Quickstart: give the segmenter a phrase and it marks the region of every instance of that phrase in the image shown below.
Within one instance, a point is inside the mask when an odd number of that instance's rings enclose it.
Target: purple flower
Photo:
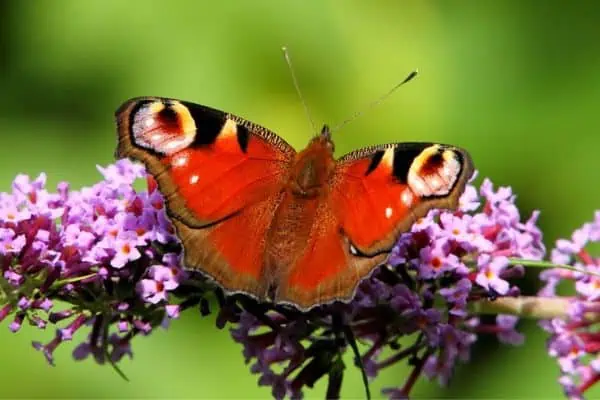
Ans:
[[[17,303],[17,306],[22,310],[26,310],[31,307],[32,303],[33,305],[33,300],[30,299],[24,296],[22,297],[21,297]]]
[[[483,287],[487,290],[492,290],[498,294],[503,295],[507,293],[510,287],[509,283],[500,277],[509,264],[508,258],[502,256],[493,258],[487,254],[483,254],[479,256],[478,263],[479,271],[475,280],[477,284]]]
[[[169,305],[166,305],[165,307],[168,318],[175,319],[179,318],[180,312],[181,309],[179,305],[173,304]]]
[[[123,333],[129,331],[130,327],[130,325],[128,321],[124,320],[120,320],[117,324],[117,331],[118,329],[119,333]]]
[[[84,315],[80,313],[75,319],[67,328],[59,329],[58,334],[62,341],[71,340],[73,335],[89,318]]]
[[[472,186],[468,185],[460,199],[459,203],[459,207],[461,211],[467,212],[471,212],[477,210],[481,205],[479,197],[476,189]]]
[[[139,217],[134,214],[128,214],[123,224],[123,228],[129,231],[134,232],[137,238],[137,246],[143,246],[152,241],[155,240],[155,233],[153,229],[154,225],[156,224],[154,212],[150,210],[151,211],[144,211]]]
[[[74,339],[75,332],[86,329],[90,331],[90,341],[78,347],[74,355],[80,358],[91,352],[99,363],[104,361],[102,350],[107,344],[111,349],[111,359],[116,360],[131,354],[130,340],[138,334],[147,334],[162,323],[161,315],[167,318],[176,318],[181,310],[198,302],[191,301],[181,306],[175,300],[175,290],[184,276],[176,258],[161,250],[165,246],[177,246],[174,233],[155,188],[151,194],[136,191],[132,185],[136,179],[145,177],[144,168],[125,159],[105,168],[98,167],[106,179],[92,186],[73,192],[66,183],[60,183],[55,193],[48,191],[44,173],[34,180],[24,175],[17,176],[12,186],[12,193],[0,193],[0,263],[3,277],[10,286],[10,293],[3,293],[7,286],[0,288],[0,322],[13,314],[9,329],[17,333],[25,319],[42,330],[50,323],[58,326],[57,334],[48,344],[34,343],[34,347],[44,353],[48,361],[53,364],[53,352],[62,342]],[[146,277],[164,288],[154,294],[165,301],[160,304],[151,304],[136,295],[136,288]],[[73,301],[73,307],[55,311],[53,299]],[[123,336],[113,336],[114,331],[120,331]],[[105,338],[106,328],[111,333]],[[166,266],[156,267],[163,262]]]
[[[13,270],[10,269],[4,272],[4,278],[13,286],[19,286],[23,283],[24,279],[23,275],[22,275],[18,273]]]
[[[0,254],[4,255],[15,254],[20,253],[23,248],[26,244],[26,239],[25,235],[20,235],[15,237],[6,236],[0,243]]]
[[[15,224],[20,222],[31,218],[31,214],[29,210],[19,210],[15,205],[11,204],[0,204],[0,221],[7,223],[11,223]]]
[[[589,276],[588,276],[578,280],[575,283],[575,287],[578,293],[583,296],[589,301],[594,301],[600,299],[600,279],[594,276]],[[594,268],[598,270],[600,268]]]
[[[137,178],[145,178],[145,171],[142,165],[135,163],[133,163],[126,159],[122,159],[117,161],[117,162],[106,167],[97,166],[97,168],[104,177],[107,185],[111,187],[123,187],[127,189]]]
[[[169,267],[161,265],[154,265],[148,269],[148,277],[151,279],[142,279],[138,284],[137,290],[139,295],[146,301],[149,303],[155,304],[163,300],[167,300],[168,295],[166,291],[171,291],[176,289],[183,275],[178,268],[171,266]],[[164,255],[163,260],[169,263],[172,258],[170,255]]]
[[[24,313],[17,313],[13,321],[9,326],[10,331],[14,333],[15,332],[19,331],[22,325],[25,315]]]
[[[432,210],[399,237],[386,266],[378,269],[358,286],[355,298],[348,303],[334,303],[303,312],[287,306],[259,303],[245,296],[226,297],[218,287],[200,276],[182,271],[180,245],[165,211],[165,204],[153,178],[147,178],[148,191],[137,191],[133,181],[147,176],[142,166],[122,160],[99,170],[105,179],[90,187],[72,191],[66,183],[59,184],[55,192],[46,190],[46,178],[43,174],[35,180],[20,175],[14,180],[12,193],[0,194],[0,265],[9,293],[0,293],[0,321],[12,316],[9,328],[16,332],[25,319],[42,329],[49,323],[57,326],[57,335],[46,344],[34,343],[52,365],[55,349],[63,342],[77,338],[76,332],[87,332],[87,339],[76,346],[72,356],[79,361],[91,356],[97,363],[116,362],[131,354],[134,337],[149,334],[158,326],[167,326],[170,319],[176,318],[187,308],[198,306],[203,316],[209,313],[207,292],[216,291],[220,307],[217,323],[220,328],[229,322],[233,339],[242,346],[243,354],[260,385],[270,385],[274,398],[301,397],[304,387],[311,387],[322,378],[328,379],[327,397],[338,397],[345,360],[343,356],[358,340],[367,346],[357,356],[369,377],[374,378],[380,371],[399,362],[409,362],[413,371],[398,387],[385,390],[389,396],[408,396],[421,373],[446,385],[457,363],[469,360],[470,349],[479,334],[496,334],[504,342],[519,343],[523,337],[514,330],[517,320],[509,316],[499,316],[495,324],[486,325],[470,312],[470,302],[510,295],[519,290],[510,282],[523,271],[508,262],[511,257],[543,258],[545,251],[537,224],[538,213],[523,221],[515,204],[511,188],[496,188],[486,179],[479,190],[468,184],[456,212]],[[550,346],[564,361],[563,369],[595,376],[595,369],[580,358],[599,341],[585,332],[574,334],[568,325]],[[592,280],[574,272],[570,276],[581,281],[578,296],[591,298]],[[571,257],[583,239],[578,236],[556,252]],[[587,240],[600,237],[599,221],[587,228]],[[586,315],[588,302],[574,308],[573,315]],[[559,272],[546,276],[552,285],[564,278]],[[565,350],[574,343],[583,345],[575,352]],[[550,323],[550,332],[558,332],[555,324]]]
[[[467,313],[466,309],[468,296],[469,296],[472,286],[471,281],[467,278],[463,278],[454,285],[455,286],[440,289],[440,294],[451,307],[448,313],[461,317],[466,317]]]
[[[98,364],[102,364],[105,362],[105,358],[103,350],[98,344],[89,341],[80,343],[73,351],[73,358],[78,361],[86,359],[90,355],[92,355]]]
[[[144,301],[154,304],[167,299],[168,295],[167,291],[173,291],[179,284],[179,279],[174,268],[160,265],[155,265],[149,268],[148,273],[149,279],[142,279],[138,284],[137,291]]]
[[[119,362],[125,355],[133,359],[133,354],[131,350],[130,338],[126,336],[122,337],[115,333],[113,333],[106,339],[108,355],[112,362]],[[103,364],[106,360],[105,354],[102,347],[97,342],[93,342],[91,335],[87,341],[80,344],[74,349],[73,354],[74,359],[78,360],[82,360],[91,355],[99,364]],[[103,338],[99,338],[100,340],[104,340]]]
[[[134,233],[127,232],[127,233],[124,232],[115,239],[114,244],[115,254],[110,263],[114,268],[121,268],[131,261],[135,261],[141,257],[141,252],[136,248],[138,240],[137,237]]]
[[[600,311],[600,279],[596,276],[600,271],[600,259],[589,253],[586,248],[589,244],[600,241],[600,213],[596,212],[594,221],[585,224],[574,232],[570,240],[559,239],[551,253],[553,262],[559,264],[572,264],[578,271],[557,268],[545,270],[539,277],[546,283],[539,293],[544,296],[556,296],[555,288],[561,283],[566,282],[573,284],[576,290],[576,296],[572,299],[567,320],[557,318],[539,323],[550,335],[547,348],[550,356],[556,358],[562,374],[559,380],[567,397],[582,400],[584,393],[600,379],[599,367],[600,347],[600,340],[598,319],[590,319],[587,315],[598,315]]]
[[[457,256],[449,253],[449,243],[445,241],[437,241],[434,245],[425,247],[420,251],[419,276],[424,279],[437,278],[447,271],[452,271],[456,269],[459,263],[459,260]]]
[[[498,338],[501,342],[510,344],[515,345],[521,345],[524,341],[524,335],[516,331],[515,327],[519,319],[515,316],[509,315],[499,315],[496,317],[496,321],[499,332],[497,334]]]
[[[47,344],[43,345],[39,342],[36,341],[32,342],[32,346],[37,350],[42,351],[47,361],[50,365],[54,365],[53,353],[56,348],[61,342],[60,338],[57,336]]]
[[[95,235],[91,232],[84,230],[82,231],[79,224],[69,224],[64,230],[64,240],[66,245],[71,245],[83,249],[89,249],[96,239]]]
[[[468,361],[471,346],[479,334],[496,334],[503,341],[518,345],[523,337],[513,329],[518,320],[511,316],[500,317],[495,325],[483,325],[469,311],[469,301],[514,294],[518,289],[509,283],[509,279],[520,276],[522,269],[510,265],[509,258],[525,255],[534,259],[541,259],[545,253],[540,232],[536,225],[538,212],[526,221],[521,221],[511,188],[494,189],[490,181],[486,179],[479,194],[469,185],[460,201],[461,209],[455,213],[433,210],[414,224],[410,231],[400,236],[388,260],[388,266],[377,271],[360,285],[353,301],[348,304],[317,308],[305,314],[288,310],[284,313],[276,307],[260,311],[261,319],[256,317],[257,311],[247,304],[241,304],[241,313],[230,306],[222,308],[220,317],[238,325],[232,332],[233,339],[242,344],[244,357],[252,364],[251,371],[260,374],[259,383],[271,385],[274,397],[297,396],[303,386],[311,386],[314,380],[323,375],[322,365],[333,365],[336,355],[349,346],[348,338],[340,342],[340,322],[347,325],[355,338],[369,347],[360,357],[367,376],[374,378],[383,368],[408,359],[414,369],[406,381],[397,388],[387,388],[384,393],[394,398],[408,397],[416,379],[421,373],[444,384],[448,383],[457,362]],[[400,339],[413,338],[411,344],[397,345]],[[285,340],[289,347],[279,348],[276,344]],[[330,378],[330,387],[335,387],[335,381]],[[339,315],[339,322],[335,322],[334,315]],[[322,326],[331,327],[323,333]]]

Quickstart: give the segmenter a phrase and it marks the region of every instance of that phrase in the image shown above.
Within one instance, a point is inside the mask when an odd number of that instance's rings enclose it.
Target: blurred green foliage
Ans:
[[[463,146],[471,151],[481,175],[514,188],[524,215],[536,208],[543,210],[541,222],[548,246],[590,218],[600,202],[598,147],[600,128],[598,109],[600,101],[600,2],[477,1],[223,1],[15,0],[0,2],[0,80],[1,190],[8,190],[15,174],[48,172],[50,185],[68,179],[75,188],[95,182],[99,177],[94,165],[112,162],[115,142],[113,112],[129,96],[156,95],[180,98],[230,111],[273,129],[298,148],[306,144],[311,134],[279,48],[289,46],[304,95],[317,121],[336,124],[418,68],[421,75],[381,105],[335,134],[339,155],[361,146],[394,141],[441,141]],[[134,341],[135,360],[121,363],[131,382],[125,382],[110,368],[71,360],[69,345],[57,350],[57,367],[51,368],[29,344],[42,333],[26,327],[17,335],[9,334],[6,323],[0,326],[0,397],[247,398],[269,397],[269,389],[258,387],[227,331],[214,329],[214,320],[189,312],[171,328]],[[525,346],[517,349],[498,345],[494,339],[480,341],[474,349],[472,362],[459,369],[449,390],[423,380],[416,386],[416,397],[561,398],[557,365],[545,354],[544,335],[533,323],[523,325],[528,334]],[[398,368],[387,371],[374,383],[373,390],[403,382],[407,370]],[[359,374],[350,368],[344,382],[343,397],[362,397]],[[319,385],[308,397],[324,395],[324,384]]]

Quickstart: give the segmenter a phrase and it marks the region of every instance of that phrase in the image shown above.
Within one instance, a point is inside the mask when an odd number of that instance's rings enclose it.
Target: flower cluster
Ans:
[[[562,375],[559,380],[569,398],[580,399],[589,388],[600,380],[600,320],[598,316],[600,312],[600,258],[593,257],[586,249],[590,244],[600,242],[600,212],[596,212],[594,221],[584,225],[573,233],[571,240],[562,239],[557,241],[556,246],[551,253],[552,263],[559,265],[571,265],[573,269],[559,268],[547,269],[541,273],[540,278],[546,283],[538,295],[552,298],[557,296],[557,287],[562,281],[574,284],[575,293],[569,304],[568,319],[556,318],[541,322],[541,326],[551,334],[548,343],[548,351],[551,356],[557,358]]]
[[[0,321],[13,316],[8,328],[16,333],[25,321],[43,330],[50,323],[61,326],[48,344],[34,342],[33,346],[44,353],[49,363],[53,364],[53,352],[60,343],[71,340],[76,332],[86,326],[91,327],[87,340],[74,349],[74,358],[81,359],[91,354],[99,362],[115,362],[127,355],[131,356],[130,339],[138,334],[147,334],[166,318],[177,318],[180,306],[169,303],[168,293],[178,287],[186,275],[178,264],[178,244],[165,213],[162,197],[151,180],[148,191],[137,192],[132,185],[136,179],[146,177],[144,168],[123,160],[104,168],[99,168],[105,179],[91,187],[73,192],[66,183],[60,183],[55,193],[46,191],[46,178],[43,174],[34,180],[24,175],[17,176],[12,185],[12,193],[0,193]],[[57,310],[56,301],[66,302],[71,306]]]
[[[131,341],[138,334],[145,335],[179,315],[183,309],[199,305],[202,314],[208,313],[207,292],[216,292],[220,307],[218,326],[231,325],[232,338],[242,345],[244,357],[261,385],[271,386],[274,397],[301,397],[304,390],[326,375],[328,379],[327,397],[338,397],[345,367],[343,353],[352,350],[355,364],[362,370],[365,387],[382,369],[406,360],[414,369],[400,386],[383,390],[391,398],[408,397],[417,378],[422,375],[446,385],[458,361],[467,361],[471,346],[479,334],[495,334],[502,343],[518,344],[524,340],[516,330],[517,316],[478,317],[475,307],[519,296],[519,290],[511,281],[524,273],[519,261],[543,259],[545,251],[537,224],[538,212],[523,221],[510,188],[496,188],[486,179],[478,189],[468,184],[457,212],[433,210],[399,238],[386,265],[360,284],[351,303],[331,303],[303,313],[287,305],[262,304],[242,295],[225,297],[216,287],[180,267],[181,246],[166,215],[164,201],[154,182],[139,165],[123,160],[99,170],[105,178],[93,186],[74,191],[62,182],[53,193],[46,189],[44,174],[34,180],[18,175],[10,193],[0,193],[0,321],[7,320],[10,331],[17,332],[25,322],[44,330],[50,324],[57,326],[56,335],[47,344],[33,342],[52,365],[54,351],[62,342],[75,339],[75,333],[87,330],[87,338],[76,347],[72,356],[78,360],[91,356],[99,363],[114,363],[132,354]],[[600,378],[600,337],[597,332],[600,292],[600,263],[583,248],[591,241],[600,241],[600,212],[595,221],[578,230],[570,241],[559,241],[551,256],[555,264],[571,264],[542,273],[546,284],[539,296],[556,296],[555,287],[563,280],[575,282],[576,296],[572,298],[569,319],[545,321],[544,327],[553,334],[549,342],[550,354],[558,358],[564,375],[560,380],[569,396],[576,398]],[[135,190],[135,180],[147,178],[147,190]]]
[[[246,362],[252,362],[251,371],[260,375],[258,384],[271,386],[274,397],[300,397],[303,386],[311,387],[316,380],[327,374],[329,378],[328,396],[339,396],[340,372],[344,368],[340,354],[349,346],[354,348],[357,364],[363,369],[365,381],[376,376],[380,370],[405,359],[413,366],[413,371],[402,386],[384,390],[391,398],[407,398],[418,376],[422,374],[443,384],[447,383],[457,362],[468,360],[470,347],[480,333],[493,333],[503,342],[518,344],[523,341],[523,336],[515,331],[517,317],[499,314],[494,321],[481,320],[470,313],[469,304],[484,299],[519,295],[519,289],[509,283],[509,279],[522,276],[523,268],[513,262],[512,257],[540,260],[545,252],[536,223],[538,212],[523,222],[514,203],[515,197],[509,188],[494,189],[490,181],[485,179],[478,193],[470,184],[461,199],[459,212],[434,210],[414,224],[410,232],[401,235],[386,265],[361,284],[354,299],[348,304],[333,304],[302,313],[280,306],[268,307],[246,304],[232,320],[239,323],[232,331],[233,339],[242,344]],[[412,338],[412,344],[402,346],[399,341],[404,337]],[[356,341],[369,344],[360,355]]]

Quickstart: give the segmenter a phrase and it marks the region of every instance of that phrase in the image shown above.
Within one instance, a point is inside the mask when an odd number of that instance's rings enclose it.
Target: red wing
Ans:
[[[331,187],[324,197],[308,244],[304,253],[290,270],[280,289],[279,300],[297,304],[305,308],[335,300],[347,300],[351,298],[359,282],[371,273],[374,268],[384,262],[400,234],[408,230],[418,217],[424,216],[431,208],[442,208],[455,209],[466,184],[473,171],[473,166],[468,153],[455,147],[426,143],[407,143],[369,148],[351,153],[338,161],[331,182]]]
[[[272,219],[272,213],[279,199],[279,192],[289,173],[289,165],[295,154],[294,150],[274,133],[240,118],[214,109],[176,100],[152,97],[133,99],[125,103],[117,112],[119,139],[117,157],[128,157],[143,162],[150,173],[154,176],[167,203],[167,210],[177,229],[184,246],[186,267],[200,269],[215,279],[229,291],[246,291],[250,282],[259,278],[263,263],[264,237]]]
[[[321,200],[309,239],[304,250],[280,281],[276,294],[275,301],[289,303],[303,309],[310,309],[311,307],[336,300],[350,300],[360,280],[368,275],[373,268],[385,261],[387,254],[379,254],[372,257],[358,257],[349,252],[350,244],[340,231],[341,221],[335,217],[335,205],[331,203],[329,199],[325,198]]]
[[[184,266],[202,270],[229,292],[241,292],[263,299],[267,298],[268,284],[265,280],[263,268],[266,248],[266,237],[276,209],[280,200],[280,196],[272,196],[245,208],[233,217],[211,226],[199,229],[191,227],[176,219],[172,220],[185,250],[184,257]]]
[[[336,170],[331,198],[344,234],[359,253],[367,255],[390,250],[400,233],[408,230],[413,223],[433,208],[455,209],[466,184],[473,172],[472,162],[467,152],[461,149],[451,146],[427,143],[403,143],[356,151],[346,156],[340,160]]]

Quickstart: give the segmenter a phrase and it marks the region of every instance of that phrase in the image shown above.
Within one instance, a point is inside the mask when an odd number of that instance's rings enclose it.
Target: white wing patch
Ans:
[[[423,197],[448,195],[452,190],[461,172],[461,164],[457,155],[454,151],[448,149],[444,150],[438,145],[434,145],[425,149],[415,158],[410,167],[407,180],[410,189],[418,196]]]
[[[145,148],[164,155],[171,155],[189,146],[194,140],[196,133],[196,126],[194,120],[186,106],[176,101],[167,104],[158,100],[156,101],[142,105],[134,114],[131,128],[133,142],[138,146]]]

